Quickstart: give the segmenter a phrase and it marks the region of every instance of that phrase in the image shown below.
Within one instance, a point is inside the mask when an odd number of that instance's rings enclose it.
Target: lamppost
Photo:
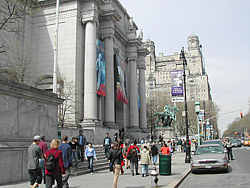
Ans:
[[[149,85],[149,89],[150,93],[149,91],[150,96],[149,94],[150,102],[150,117],[151,115],[150,120],[151,118],[150,124],[151,124],[150,128],[150,132],[151,142],[153,142],[153,97],[152,93],[154,92],[152,92],[154,88],[154,78],[152,73],[151,72],[148,79]]]
[[[199,119],[200,107],[200,102],[195,102],[195,111],[197,115],[197,125],[198,139],[198,145],[200,145],[200,123]]]
[[[189,135],[188,131],[189,133],[188,118],[187,106],[186,89],[186,75],[185,70],[187,65],[187,61],[185,57],[184,47],[183,47],[180,54],[180,60],[182,60],[183,64],[183,70],[184,86],[184,95],[185,111],[185,117],[186,133],[186,152],[185,163],[190,163],[191,157],[190,150]]]

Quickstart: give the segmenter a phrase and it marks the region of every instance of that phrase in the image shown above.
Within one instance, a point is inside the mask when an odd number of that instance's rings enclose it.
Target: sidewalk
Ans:
[[[76,177],[72,177],[70,180],[70,188],[111,188],[113,180],[113,174],[107,170],[98,172],[93,175],[89,174]],[[168,176],[158,176],[159,180],[158,187],[165,188],[175,188],[176,186],[183,177],[189,173],[190,169],[190,164],[185,164],[184,159],[185,161],[185,153],[175,153],[172,159],[172,175]],[[129,169],[125,171],[125,175],[121,175],[119,178],[119,183],[118,188],[151,188],[152,181],[152,177],[141,177],[141,175],[137,176],[132,176]],[[29,187],[29,183],[28,182],[24,183],[20,183],[20,184],[0,186],[0,188],[24,188]],[[41,184],[40,188],[45,188],[45,186]],[[152,167],[149,168],[152,169]]]

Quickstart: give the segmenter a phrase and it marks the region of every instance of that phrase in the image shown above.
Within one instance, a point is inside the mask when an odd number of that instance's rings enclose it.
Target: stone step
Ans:
[[[81,163],[77,165],[77,169],[86,168],[88,166],[88,162],[87,161],[85,162],[81,162]],[[100,159],[102,160],[96,160],[98,161],[94,160],[94,165],[96,165],[106,163],[109,161],[105,159]]]
[[[81,168],[72,168],[71,172],[72,176],[77,176],[86,174],[90,173],[90,170],[87,168],[88,164],[85,164],[87,165]],[[95,163],[98,161],[95,161],[94,164],[94,172],[103,170],[108,169],[109,169],[109,163],[108,161],[104,162]]]

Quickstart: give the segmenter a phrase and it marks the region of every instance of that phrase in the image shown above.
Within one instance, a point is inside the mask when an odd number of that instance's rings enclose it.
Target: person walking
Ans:
[[[71,142],[69,142],[70,147],[71,145],[72,155],[72,165],[73,167],[73,159],[75,164],[74,165],[76,167],[78,163],[78,158],[77,149],[78,145],[77,138],[73,137],[72,138]]]
[[[85,154],[84,150],[85,152],[85,147],[87,143],[87,139],[86,138],[83,134],[83,132],[81,129],[79,132],[78,141],[80,152],[80,157],[81,161],[84,161],[84,152]]]
[[[122,152],[120,148],[119,147],[118,143],[114,142],[116,143],[113,143],[113,147],[110,152],[109,158],[107,158],[111,161],[110,162],[112,165],[114,177],[113,182],[113,188],[117,188],[118,186],[118,180],[121,169],[121,164],[123,160]]]
[[[148,167],[150,163],[150,158],[149,151],[147,147],[148,146],[144,146],[143,150],[141,152],[141,157],[142,173],[142,177],[150,175],[148,173]]]
[[[136,172],[136,175],[139,175],[138,168],[139,155],[140,151],[139,147],[137,145],[137,141],[135,140],[133,145],[131,145],[128,149],[127,155],[127,159],[131,160],[130,161],[130,166],[132,174],[133,177],[134,175],[134,168]]]
[[[62,178],[65,174],[65,170],[64,166],[63,159],[62,151],[58,149],[60,144],[60,141],[57,139],[53,139],[50,144],[50,149],[45,154],[45,168],[46,184],[47,188],[52,188],[53,184],[54,186],[55,179],[57,183],[57,188],[62,188],[63,185]]]
[[[156,165],[158,159],[158,155],[159,151],[156,145],[155,146],[154,142],[151,148],[152,158],[153,165]]]
[[[28,163],[27,165],[29,177],[31,187],[34,188],[39,187],[39,183],[40,185],[42,181],[42,170],[39,164],[39,160],[42,159],[42,152],[39,146],[40,138],[40,136],[34,136],[32,144],[29,146],[28,151]]]
[[[96,153],[94,147],[93,148],[92,143],[89,143],[89,144],[85,151],[85,159],[88,160],[88,169],[90,169],[92,175],[94,171],[93,168],[93,161],[94,159],[97,160],[96,155]]]
[[[48,146],[45,139],[45,136],[42,136],[40,142],[39,141],[39,146],[42,152],[42,159],[40,161],[40,166],[42,170],[42,172],[44,184],[46,184],[45,176],[45,172],[44,159],[44,155],[47,151],[48,150]]]
[[[63,185],[65,185],[65,188],[69,188],[69,184],[68,181],[71,171],[71,169],[70,169],[72,165],[72,151],[71,147],[68,143],[68,136],[63,136],[62,140],[62,144],[59,146],[59,150],[63,151],[62,152],[63,161],[65,172],[66,175],[63,178]]]
[[[111,143],[112,141],[109,135],[109,133],[106,133],[106,138],[105,136],[103,144],[105,151],[105,155],[107,159],[109,156],[110,149],[111,147]]]

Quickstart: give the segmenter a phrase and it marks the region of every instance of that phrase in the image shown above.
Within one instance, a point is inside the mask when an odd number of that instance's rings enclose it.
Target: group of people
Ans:
[[[137,146],[137,140],[130,144],[118,138],[117,140],[112,141],[112,140],[107,132],[105,139],[104,137],[103,145],[105,150],[105,154],[110,162],[110,171],[112,171],[114,175],[113,188],[117,188],[119,174],[124,174],[124,167],[131,170],[131,176],[140,175],[139,170],[139,163],[141,166],[141,176],[144,177],[149,176],[149,164],[157,165],[158,158],[159,153],[166,155],[171,155],[171,143],[167,143],[163,142],[160,148],[154,143],[153,144],[145,143]]]
[[[57,188],[69,188],[68,179],[71,172],[71,168],[73,165],[73,158],[77,163],[79,160],[83,161],[84,159],[88,161],[88,167],[93,174],[93,160],[96,159],[97,161],[95,149],[90,142],[86,148],[87,141],[85,137],[80,130],[78,138],[74,137],[69,142],[68,136],[63,136],[62,140],[57,139],[53,139],[50,143],[49,148],[45,140],[45,137],[35,136],[32,143],[28,149],[28,171],[30,182],[31,187],[34,188],[38,187],[43,181],[47,188],[52,188],[56,180]]]

